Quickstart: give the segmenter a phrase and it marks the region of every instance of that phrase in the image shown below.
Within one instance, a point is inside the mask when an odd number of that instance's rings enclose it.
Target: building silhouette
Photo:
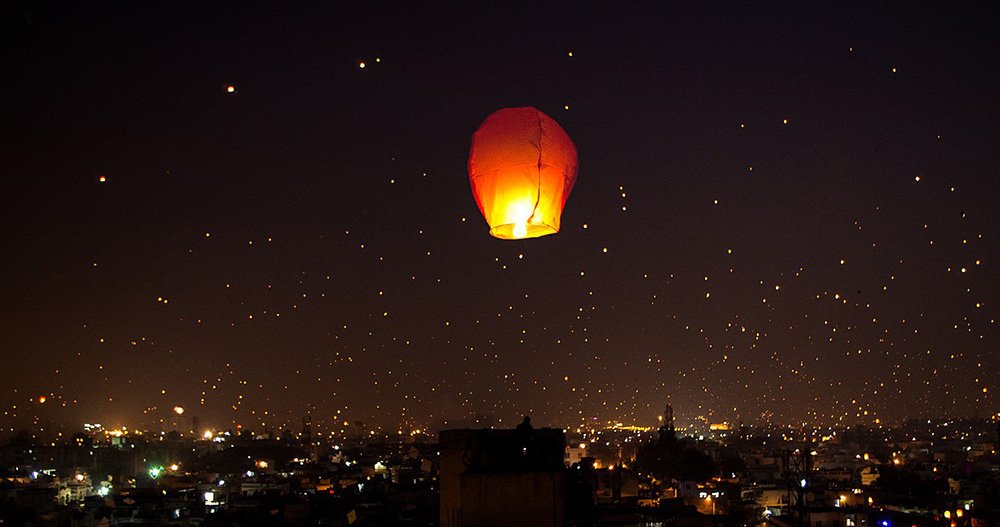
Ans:
[[[440,518],[442,527],[564,526],[566,516],[566,468],[564,464],[565,436],[562,430],[545,428],[533,429],[527,421],[515,430],[487,429],[442,430],[439,437],[440,457]]]

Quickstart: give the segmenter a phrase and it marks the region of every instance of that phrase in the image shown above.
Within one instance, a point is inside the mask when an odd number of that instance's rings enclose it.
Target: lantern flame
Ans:
[[[534,204],[527,200],[523,200],[510,203],[507,208],[506,217],[515,219],[511,227],[511,236],[516,239],[526,238],[528,234],[528,225],[533,218]]]

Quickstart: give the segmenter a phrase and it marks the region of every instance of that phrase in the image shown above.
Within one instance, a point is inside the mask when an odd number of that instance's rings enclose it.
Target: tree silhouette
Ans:
[[[682,480],[705,481],[718,474],[718,467],[711,457],[689,445],[687,441],[677,439],[672,430],[661,428],[658,439],[641,447],[638,451],[636,460],[639,468],[661,480]]]

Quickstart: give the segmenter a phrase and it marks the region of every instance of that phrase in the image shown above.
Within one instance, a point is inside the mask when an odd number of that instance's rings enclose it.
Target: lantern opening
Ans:
[[[526,223],[522,222],[499,225],[490,229],[490,234],[496,238],[505,239],[517,239],[534,238],[557,233],[558,230],[548,225],[540,223]]]

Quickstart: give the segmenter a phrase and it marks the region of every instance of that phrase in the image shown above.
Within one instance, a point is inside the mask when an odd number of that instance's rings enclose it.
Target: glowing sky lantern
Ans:
[[[577,167],[577,151],[575,145],[559,124],[545,114],[531,107],[501,109],[487,117],[473,136],[468,165],[468,170],[473,193],[480,210],[490,227],[490,234],[501,239],[533,238],[559,232],[562,209],[576,181]]]

